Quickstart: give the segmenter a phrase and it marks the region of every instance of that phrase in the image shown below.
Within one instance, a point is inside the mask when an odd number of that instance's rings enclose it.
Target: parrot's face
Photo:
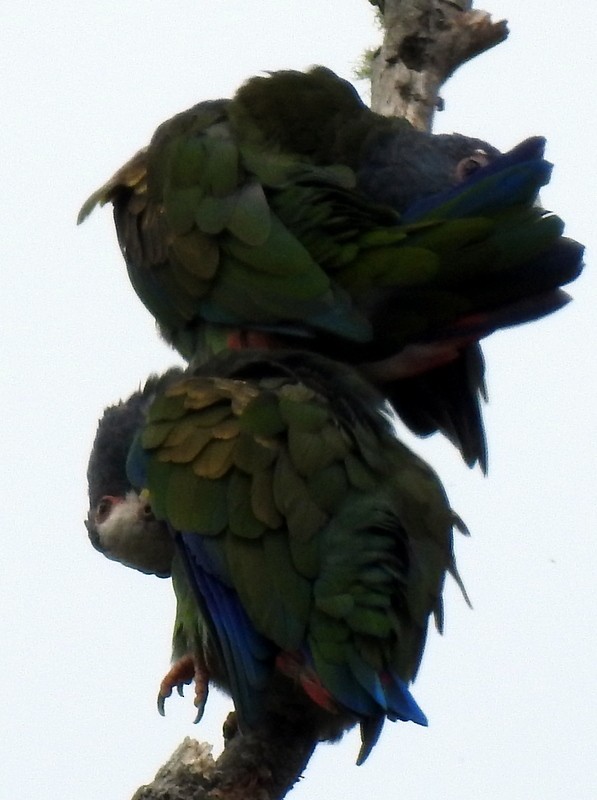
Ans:
[[[100,552],[108,558],[147,574],[154,574],[159,577],[169,577],[174,550],[174,542],[166,526],[155,519],[145,492],[138,493],[132,489],[123,496],[104,495],[95,506],[91,508],[85,523],[91,543]]]
[[[398,135],[383,132],[373,139],[368,149],[364,152],[362,162],[357,172],[358,185],[370,198],[378,202],[387,204],[402,213],[419,201],[433,196],[466,181],[471,175],[492,162],[500,155],[498,150],[482,140],[457,134],[432,134],[414,130],[403,131]]]
[[[175,547],[169,528],[155,519],[147,490],[138,491],[134,488],[143,484],[133,484],[127,472],[127,457],[135,436],[144,423],[146,412],[155,394],[158,378],[152,375],[143,388],[134,393],[126,404],[120,403],[106,408],[99,422],[89,461],[87,473],[89,500],[89,509],[85,524],[91,544],[106,557],[147,574],[153,574],[159,577],[170,577]],[[168,382],[179,370],[166,372],[159,380]]]

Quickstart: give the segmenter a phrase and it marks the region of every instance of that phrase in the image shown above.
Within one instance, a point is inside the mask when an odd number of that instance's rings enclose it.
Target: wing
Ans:
[[[145,466],[153,512],[176,530],[200,613],[205,618],[223,664],[240,719],[248,726],[260,716],[263,691],[275,668],[284,671],[290,663],[305,685],[314,674],[325,698],[363,719],[409,719],[423,724],[426,720],[407,689],[420,663],[430,613],[441,615],[441,591],[446,570],[453,570],[452,533],[453,516],[437,478],[430,469],[394,439],[381,414],[358,410],[359,394],[344,394],[341,381],[330,382],[319,366],[299,378],[295,366],[309,357],[301,355],[298,359],[279,362],[276,368],[249,362],[244,373],[267,371],[269,378],[193,377],[172,386],[151,407],[148,423],[137,446]]]
[[[118,237],[132,284],[141,300],[156,319],[164,335],[187,359],[196,355],[202,325],[207,322],[236,326],[265,327],[281,323],[301,323],[341,331],[348,339],[365,340],[369,335],[369,324],[352,310],[349,298],[334,284],[300,241],[273,210],[266,194],[269,187],[286,182],[297,169],[291,158],[263,153],[250,144],[243,144],[230,128],[227,101],[201,103],[160,126],[148,147],[138,153],[84,204],[78,219],[82,221],[96,205],[112,201]],[[328,180],[355,179],[349,171],[321,170]],[[306,163],[298,173],[310,167]]]

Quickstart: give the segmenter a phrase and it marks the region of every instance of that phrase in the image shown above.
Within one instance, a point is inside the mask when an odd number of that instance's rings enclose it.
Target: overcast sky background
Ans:
[[[2,769],[0,795],[27,799],[127,800],[156,770],[186,734],[219,744],[229,701],[213,692],[204,722],[194,728],[192,700],[171,699],[163,720],[154,707],[159,681],[168,667],[173,600],[169,583],[134,573],[100,557],[89,545],[82,522],[87,509],[85,469],[97,419],[104,406],[130,394],[151,371],[161,371],[178,360],[155,336],[153,323],[128,284],[108,208],[77,229],[74,222],[82,200],[143,144],[162,120],[200,100],[230,95],[243,80],[258,71],[323,63],[349,79],[363,49],[380,41],[367,0],[223,0],[6,3],[0,28],[1,96],[0,292],[1,314],[0,531],[3,543],[0,588],[0,641]],[[473,134],[506,149],[531,134],[546,134],[555,172],[542,201],[566,219],[568,233],[588,246],[586,274],[572,287],[573,304],[541,323],[497,335],[485,345],[491,401],[485,412],[491,462],[488,479],[463,467],[450,446],[436,438],[413,445],[440,472],[453,504],[474,534],[456,543],[459,566],[475,608],[470,612],[453,584],[446,588],[446,636],[432,632],[414,693],[430,720],[429,728],[389,723],[366,766],[354,767],[359,737],[353,732],[338,746],[321,746],[292,797],[298,800],[349,800],[363,797],[456,800],[593,800],[597,796],[595,578],[597,572],[595,434],[595,264],[597,9],[587,0],[553,3],[536,0],[487,0],[487,10],[510,21],[510,40],[462,68],[443,91],[447,110],[437,115],[435,130]]]

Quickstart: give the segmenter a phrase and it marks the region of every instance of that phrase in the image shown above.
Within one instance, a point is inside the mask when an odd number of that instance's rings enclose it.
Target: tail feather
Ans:
[[[480,403],[482,399],[486,399],[486,389],[484,379],[484,362],[480,347],[475,343],[464,348],[458,358],[451,362],[426,373],[391,382],[384,386],[384,390],[399,416],[412,431],[421,436],[428,436],[439,430],[459,449],[466,464],[472,467],[478,462],[483,472],[487,472],[487,448],[482,421]]]
[[[358,767],[363,764],[370,754],[373,748],[376,744],[381,734],[385,720],[385,715],[378,715],[378,716],[362,720],[360,724],[361,742],[362,742],[356,763]]]
[[[380,673],[362,659],[354,649],[347,652],[345,661],[333,663],[322,656],[316,642],[311,641],[309,646],[316,672],[322,683],[339,703],[365,720],[376,720],[381,716],[386,717],[392,721],[411,721],[424,726],[428,725],[427,718],[414,699],[408,688],[407,683],[394,674],[387,671]]]

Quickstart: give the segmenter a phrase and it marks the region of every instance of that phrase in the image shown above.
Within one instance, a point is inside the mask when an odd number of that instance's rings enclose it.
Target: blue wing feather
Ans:
[[[210,552],[209,539],[196,533],[184,532],[177,538],[184,555],[189,579],[199,605],[207,614],[229,677],[240,725],[253,726],[260,718],[263,707],[263,698],[259,695],[264,690],[271,675],[274,656],[273,647],[253,627],[235,591],[220,578],[221,568]]]

